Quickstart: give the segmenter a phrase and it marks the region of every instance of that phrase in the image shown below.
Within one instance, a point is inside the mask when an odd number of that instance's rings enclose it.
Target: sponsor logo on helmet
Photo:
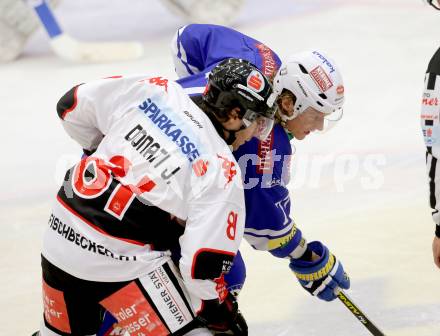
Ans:
[[[327,74],[321,66],[317,66],[317,67],[310,71],[310,75],[322,92],[324,92],[331,88],[333,84],[331,80]]]
[[[335,70],[333,65],[328,61],[326,57],[325,57],[317,51],[313,51],[312,54],[316,55],[322,62],[323,64],[327,65],[327,66],[330,70],[330,74],[334,72]]]
[[[257,71],[254,70],[248,75],[247,80],[247,87],[251,88],[252,90],[256,92],[260,92],[264,89],[265,85],[263,76],[262,75],[262,74]]]
[[[339,95],[342,95],[343,94],[345,90],[343,85],[339,85],[336,89],[336,93]]]
[[[253,100],[255,99],[251,97],[242,91],[237,91],[238,94],[242,96],[246,99],[250,101],[251,102],[255,101]]]
[[[297,80],[297,83],[298,85],[305,97],[308,97],[308,95],[306,91],[302,85],[300,81]]]

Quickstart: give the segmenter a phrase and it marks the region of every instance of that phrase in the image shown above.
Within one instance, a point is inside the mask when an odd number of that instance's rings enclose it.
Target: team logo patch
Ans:
[[[202,159],[200,159],[193,163],[192,167],[196,175],[196,176],[200,177],[206,174],[206,173],[208,169],[209,162]]]
[[[326,91],[333,86],[333,84],[331,80],[325,71],[321,66],[317,66],[317,67],[310,71],[310,75],[322,92]]]
[[[235,168],[235,163],[229,160],[229,159],[218,154],[217,153],[217,157],[222,160],[223,160],[222,167],[225,179],[226,179],[226,182],[224,188],[232,181],[234,177],[237,173],[236,166]]]
[[[155,77],[147,79],[149,83],[154,84],[160,86],[164,88],[167,93],[168,89],[168,79],[164,78],[163,79],[160,75],[159,77]],[[142,80],[145,81],[147,80]]]
[[[265,85],[263,76],[262,75],[262,74],[257,71],[253,70],[248,76],[247,81],[247,87],[251,88],[252,90],[256,92],[260,92],[264,89]]]
[[[224,274],[222,274],[221,277],[214,279],[214,281],[216,284],[216,290],[218,294],[219,298],[219,299],[222,303],[226,298],[228,293],[227,285],[224,279]]]

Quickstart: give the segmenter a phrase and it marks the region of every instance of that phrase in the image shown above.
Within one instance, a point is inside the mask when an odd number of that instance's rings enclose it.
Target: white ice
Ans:
[[[345,115],[338,125],[327,134],[311,136],[297,145],[291,188],[294,218],[308,239],[324,241],[342,262],[351,277],[352,287],[348,292],[361,309],[388,335],[411,336],[440,336],[440,270],[435,267],[430,254],[434,228],[430,215],[424,159],[424,146],[419,125],[419,115],[424,75],[429,59],[440,44],[440,14],[418,0],[319,0],[273,1],[249,0],[235,27],[267,44],[283,56],[303,49],[318,48],[332,56],[344,72],[346,100]],[[139,61],[110,64],[72,64],[57,58],[52,53],[42,30],[30,40],[22,57],[15,62],[0,66],[0,141],[1,145],[0,204],[0,335],[29,335],[37,329],[42,314],[40,260],[41,238],[60,179],[66,169],[80,154],[80,149],[64,132],[56,116],[55,105],[59,97],[74,84],[106,76],[139,72],[174,76],[167,46],[173,33],[184,21],[172,15],[158,2],[151,0],[106,0],[80,1],[66,0],[56,12],[66,31],[75,37],[87,40],[138,39],[145,43],[146,56]],[[243,249],[248,268],[248,278],[240,300],[242,310],[249,324],[251,336],[323,335],[334,336],[370,335],[340,302],[325,303],[309,295],[297,283],[284,260],[275,259],[266,253],[253,251],[244,242]]]

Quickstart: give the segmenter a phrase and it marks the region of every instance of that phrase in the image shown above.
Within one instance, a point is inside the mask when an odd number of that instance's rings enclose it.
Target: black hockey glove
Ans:
[[[219,332],[223,335],[248,336],[248,329],[247,324],[243,316],[238,309],[238,304],[232,294],[228,293],[226,298],[221,304],[218,299],[203,301],[203,308],[196,318],[202,325],[213,331]]]

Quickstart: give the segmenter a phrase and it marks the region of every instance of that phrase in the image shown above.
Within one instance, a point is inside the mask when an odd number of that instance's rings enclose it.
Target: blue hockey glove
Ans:
[[[336,297],[335,290],[338,286],[343,289],[348,289],[350,286],[350,282],[349,278],[345,272],[341,263],[337,260],[335,256],[329,252],[328,248],[320,242],[316,241],[308,243],[308,249],[318,255],[320,259],[313,261],[307,261],[300,259],[291,259],[289,266],[298,279],[302,287],[313,295],[325,301],[333,301]]]

